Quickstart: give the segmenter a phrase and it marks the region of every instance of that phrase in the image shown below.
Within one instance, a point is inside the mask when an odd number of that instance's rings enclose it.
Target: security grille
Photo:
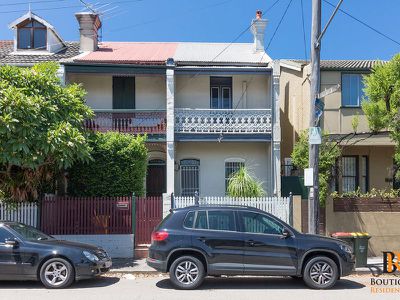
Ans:
[[[181,172],[181,192],[182,196],[194,196],[196,192],[199,193],[199,178],[200,162],[199,160],[191,159],[184,159],[186,160],[181,160],[180,164]]]

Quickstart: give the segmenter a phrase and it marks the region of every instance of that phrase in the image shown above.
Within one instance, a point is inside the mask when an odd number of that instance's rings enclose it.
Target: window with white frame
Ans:
[[[229,159],[225,161],[225,191],[226,193],[228,188],[229,182],[229,180],[234,173],[238,171],[241,167],[244,167],[245,163],[246,162],[242,159]]]
[[[18,24],[17,35],[17,45],[18,49],[39,49],[46,50],[47,34],[47,27],[42,24],[34,20],[29,20],[19,25]]]
[[[342,76],[342,84],[341,88],[342,92],[342,106],[347,107],[359,107],[364,96],[363,90],[364,86],[363,81],[363,74],[348,74],[344,73]]]
[[[358,165],[357,156],[343,156],[342,159],[342,191],[343,193],[348,192],[357,191],[356,190],[358,186]]]
[[[196,192],[199,193],[199,179],[200,165],[200,161],[196,159],[184,159],[180,161],[181,192],[182,196],[194,196]]]

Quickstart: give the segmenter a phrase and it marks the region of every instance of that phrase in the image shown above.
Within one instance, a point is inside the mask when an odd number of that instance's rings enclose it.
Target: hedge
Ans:
[[[145,145],[146,136],[136,136],[112,132],[93,134],[90,139],[90,145],[93,149],[91,153],[93,159],[88,163],[78,163],[68,170],[68,194],[75,196],[124,196],[129,195],[134,192],[137,195],[144,195],[144,185],[147,168],[147,149]]]

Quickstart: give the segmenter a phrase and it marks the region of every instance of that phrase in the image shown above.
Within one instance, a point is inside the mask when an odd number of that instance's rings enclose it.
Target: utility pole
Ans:
[[[312,0],[311,49],[311,71],[310,80],[311,84],[310,95],[310,122],[309,124],[310,128],[318,126],[315,108],[315,102],[320,92],[320,52],[321,48],[320,46],[321,24],[321,0]],[[318,169],[319,161],[319,145],[309,143],[309,168],[312,168],[313,172],[313,185],[309,188],[308,209],[309,214],[308,219],[308,229],[309,233],[315,234],[319,233],[319,173]]]

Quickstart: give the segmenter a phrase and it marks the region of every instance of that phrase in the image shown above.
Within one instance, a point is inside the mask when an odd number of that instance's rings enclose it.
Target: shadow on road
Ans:
[[[117,277],[97,277],[92,279],[80,281],[74,283],[67,289],[83,289],[96,288],[107,287],[116,284],[121,279]],[[0,281],[0,290],[3,289],[41,289],[45,290],[46,289],[40,282],[30,281]]]
[[[198,289],[202,290],[215,289],[267,289],[265,290],[274,289],[309,289],[303,282],[302,279],[294,279],[286,277],[276,278],[278,277],[247,277],[243,278],[237,277],[231,278],[206,278],[203,283]],[[365,287],[363,284],[346,279],[343,279],[338,281],[336,285],[331,289],[335,290],[358,289]],[[156,286],[163,289],[175,289],[169,280],[170,279],[163,279],[156,283]]]

